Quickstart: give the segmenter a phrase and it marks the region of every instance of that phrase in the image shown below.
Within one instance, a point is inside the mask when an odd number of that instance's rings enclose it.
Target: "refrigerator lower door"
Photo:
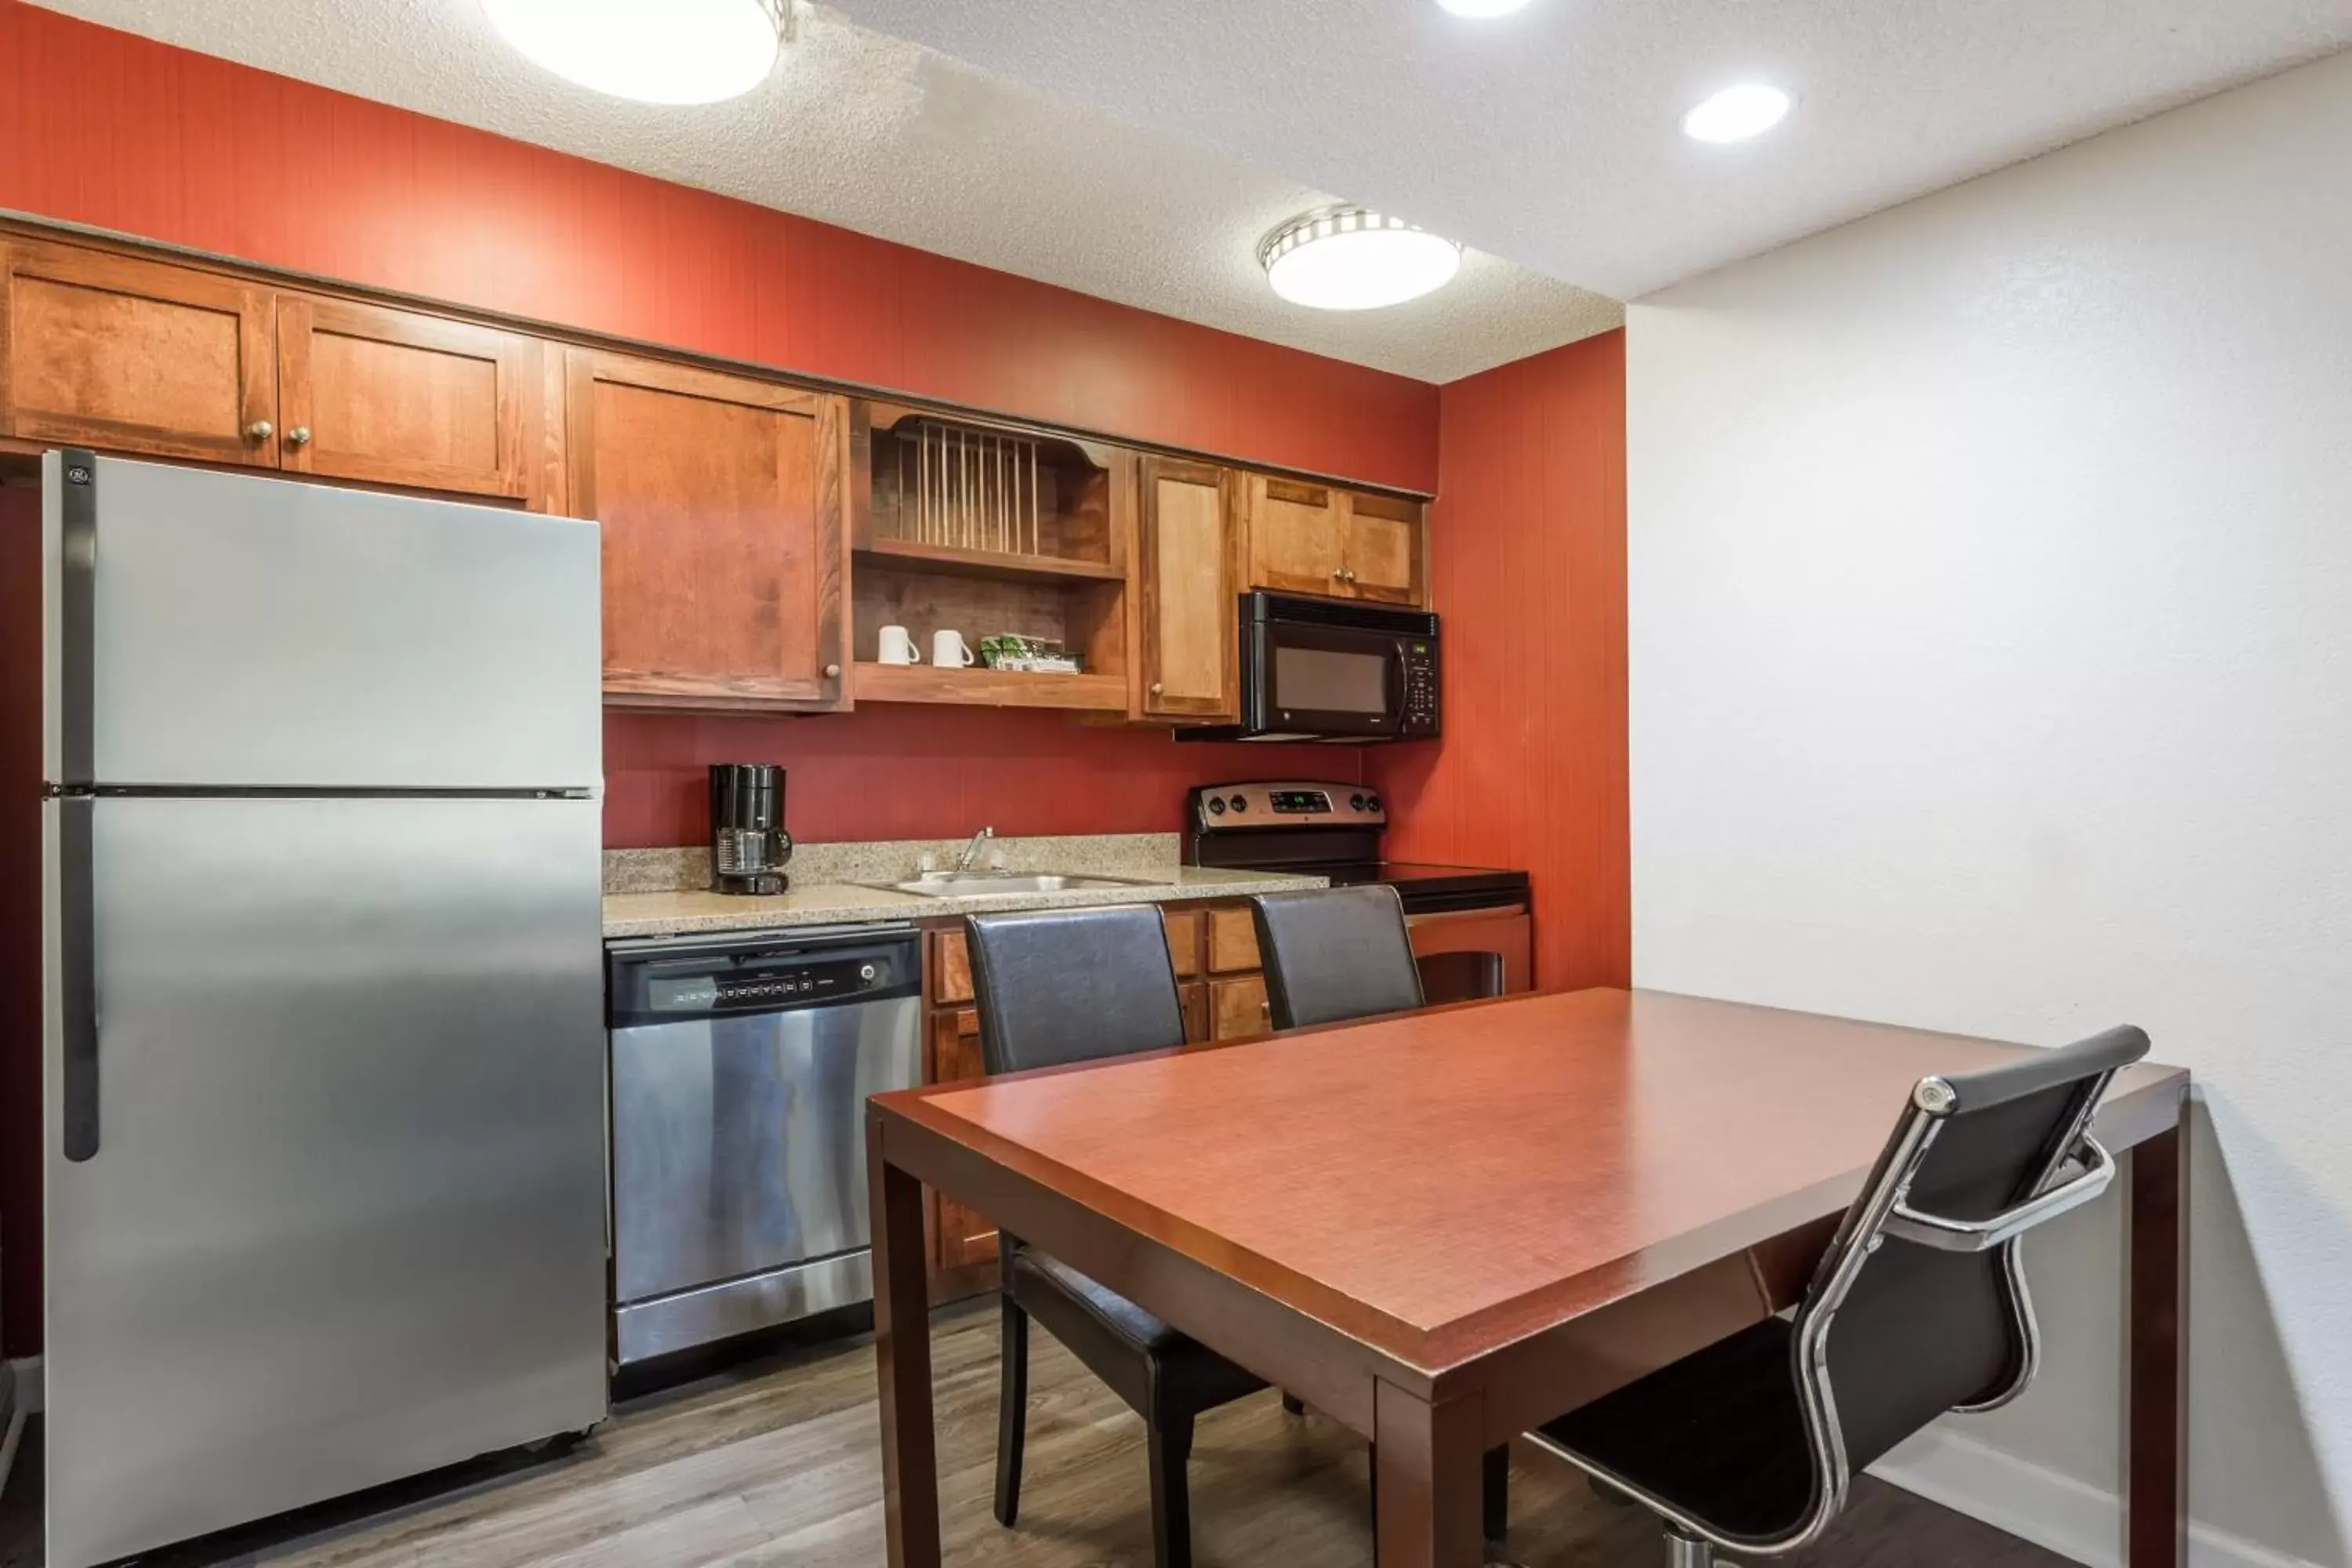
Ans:
[[[56,1568],[95,1563],[600,1421],[605,1407],[605,1148],[597,804],[571,800],[108,798],[48,802],[49,961],[46,1081],[47,1561]],[[87,969],[97,1028],[70,1062],[78,969]],[[70,1099],[87,1101],[78,1148],[64,1146]]]
[[[51,453],[44,475],[49,780],[64,784],[244,788],[512,790],[592,788],[601,783],[601,572],[598,528],[591,522],[433,500],[104,458],[69,465]]]

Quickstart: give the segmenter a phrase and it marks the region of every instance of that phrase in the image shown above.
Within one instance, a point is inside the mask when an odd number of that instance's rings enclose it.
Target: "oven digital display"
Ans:
[[[1270,808],[1276,813],[1328,813],[1331,809],[1329,796],[1324,792],[1317,790],[1279,790],[1269,792]]]

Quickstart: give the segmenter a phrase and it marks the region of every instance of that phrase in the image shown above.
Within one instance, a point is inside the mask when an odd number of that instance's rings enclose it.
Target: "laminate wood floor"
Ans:
[[[884,1561],[871,1340],[859,1337],[744,1366],[716,1379],[626,1405],[591,1437],[564,1454],[472,1465],[142,1559],[142,1568],[206,1568],[227,1563],[307,1568],[873,1568]],[[995,1309],[989,1301],[944,1310],[936,1324],[935,1365],[947,1560],[960,1568],[1068,1568],[1150,1563],[1141,1423],[1040,1330],[1034,1331],[1027,1468],[1019,1529],[1003,1531],[990,1515],[997,1383]],[[1212,1414],[1198,1427],[1192,1473],[1197,1568],[1369,1568],[1365,1444],[1324,1418],[1286,1416],[1271,1391]],[[1796,1568],[2069,1568],[2064,1560],[1866,1477],[1832,1535],[1790,1563]],[[1514,1457],[1511,1559],[1532,1568],[1657,1568],[1664,1554],[1647,1516],[1601,1502],[1566,1468],[1522,1445]],[[33,1568],[39,1563],[38,1441],[34,1437],[0,1506],[0,1568]]]

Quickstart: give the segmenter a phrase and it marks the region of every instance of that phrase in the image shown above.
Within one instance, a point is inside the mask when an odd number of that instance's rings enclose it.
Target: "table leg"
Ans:
[[[1435,1406],[1382,1382],[1375,1389],[1374,1450],[1378,1568],[1481,1568],[1485,1559],[1482,1521],[1484,1447],[1480,1426],[1480,1407],[1475,1395]]]
[[[2133,1148],[2129,1155],[2126,1552],[2126,1568],[2181,1568],[2186,1561],[2186,1398],[2188,1190],[2184,1102],[2181,1122]]]
[[[869,1118],[866,1136],[884,1493],[888,1568],[938,1568],[941,1559],[921,1184],[887,1162],[882,1125]]]

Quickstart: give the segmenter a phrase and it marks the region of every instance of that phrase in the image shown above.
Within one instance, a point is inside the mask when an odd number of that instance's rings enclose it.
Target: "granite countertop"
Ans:
[[[607,851],[603,932],[612,939],[961,917],[966,913],[1244,897],[1258,893],[1316,889],[1328,885],[1326,878],[1191,867],[1178,863],[1175,834],[992,840],[985,861],[1007,869],[1121,878],[1122,885],[1043,892],[1013,892],[937,898],[857,884],[908,879],[928,856],[937,864],[951,864],[962,842],[906,841],[800,846],[791,864],[793,889],[780,896],[753,898],[709,891],[709,853],[704,849]]]

